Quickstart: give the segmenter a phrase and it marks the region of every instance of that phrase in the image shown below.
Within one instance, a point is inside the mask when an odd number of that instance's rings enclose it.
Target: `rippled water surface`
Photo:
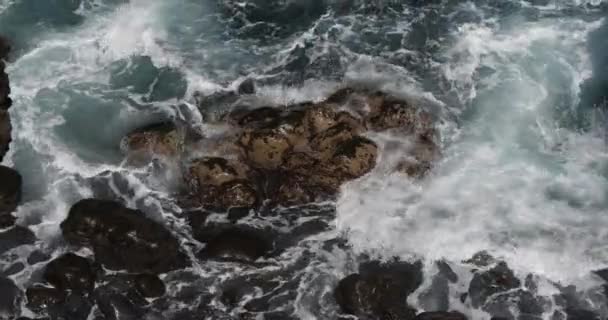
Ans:
[[[20,224],[31,228],[39,239],[36,245],[21,247],[1,257],[6,268],[39,247],[58,255],[65,250],[58,227],[75,200],[101,194],[110,195],[168,224],[184,243],[191,240],[169,186],[149,177],[149,168],[135,170],[121,166],[120,139],[128,132],[155,119],[183,119],[203,126],[195,111],[193,92],[209,93],[236,85],[246,78],[257,79],[259,97],[278,104],[322,99],[344,83],[362,85],[425,101],[440,120],[442,158],[424,181],[412,181],[389,174],[381,164],[370,174],[344,186],[337,203],[295,211],[328,224],[330,228],[306,239],[260,268],[209,262],[164,278],[172,293],[155,307],[162,318],[173,318],[179,309],[197,310],[203,302],[210,310],[209,319],[230,319],[243,307],[227,308],[212,294],[218,285],[247,276],[282,282],[273,294],[285,297],[268,299],[267,310],[297,319],[334,319],[337,311],[331,291],[339,279],[356,270],[356,261],[361,254],[382,258],[422,259],[429,274],[435,272],[431,262],[446,258],[462,276],[456,287],[466,291],[467,271],[458,264],[483,249],[508,263],[519,277],[532,273],[542,278],[540,295],[551,296],[559,286],[576,285],[582,305],[607,316],[606,301],[597,298],[601,282],[589,272],[608,267],[608,150],[607,146],[608,44],[607,2],[576,0],[363,1],[355,0],[46,0],[0,0],[0,33],[13,40],[14,50],[8,66],[12,90],[13,144],[5,163],[18,169],[24,178],[24,200],[17,213]],[[455,289],[449,305],[475,319],[489,319],[487,313],[462,304]],[[24,288],[39,266],[32,266],[11,277]],[[545,308],[542,318],[551,320],[556,305]],[[388,136],[376,135],[381,147],[390,145]],[[420,290],[408,302],[423,309],[418,297]],[[186,284],[192,285],[191,296],[179,291]],[[390,154],[384,153],[381,162],[390,162]],[[270,217],[263,223],[278,223]]]

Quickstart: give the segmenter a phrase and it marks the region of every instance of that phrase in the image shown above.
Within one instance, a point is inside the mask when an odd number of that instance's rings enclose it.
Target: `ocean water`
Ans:
[[[204,127],[193,100],[194,92],[209,94],[225,88],[235,88],[244,78],[256,79],[259,97],[275,103],[319,101],[342,85],[363,85],[423,101],[439,120],[442,156],[427,178],[417,182],[388,173],[387,166],[406,150],[383,151],[378,167],[368,175],[344,186],[337,202],[293,210],[294,225],[316,219],[328,226],[324,231],[306,238],[260,268],[205,261],[164,278],[170,289],[167,297],[153,304],[150,319],[170,319],[203,312],[208,319],[232,319],[251,300],[266,298],[266,314],[280,314],[286,319],[333,319],[338,311],[331,292],[341,278],[355,271],[361,255],[384,258],[423,259],[427,274],[436,272],[433,261],[446,259],[461,276],[450,297],[450,308],[465,313],[471,319],[489,319],[489,314],[461,303],[458,294],[467,288],[470,274],[462,262],[483,249],[508,264],[522,280],[530,272],[540,279],[539,295],[550,299],[540,318],[552,320],[561,307],[552,297],[562,288],[574,284],[579,305],[607,317],[607,299],[600,297],[602,281],[590,272],[608,267],[608,25],[608,2],[596,0],[426,0],[162,0],[0,0],[0,33],[12,40],[15,48],[8,64],[14,106],[11,110],[14,142],[4,163],[16,168],[24,177],[24,200],[17,213],[20,224],[34,231],[39,240],[35,245],[20,247],[0,257],[0,265],[10,266],[40,247],[56,256],[65,251],[58,226],[75,200],[101,194],[121,200],[168,224],[186,245],[197,246],[182,219],[171,188],[148,167],[137,170],[123,166],[119,145],[125,133],[157,119],[177,119]],[[225,284],[245,277],[282,282],[270,296],[254,292],[233,308],[227,308],[214,293]],[[36,264],[11,277],[25,289],[42,266]],[[407,302],[423,310],[421,294],[430,283],[426,282]],[[383,148],[389,149],[391,136],[371,136]],[[255,223],[280,226],[279,217],[271,216]]]

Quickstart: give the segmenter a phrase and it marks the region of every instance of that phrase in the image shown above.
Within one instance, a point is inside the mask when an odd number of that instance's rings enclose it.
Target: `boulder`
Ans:
[[[385,319],[414,319],[416,315],[415,310],[407,305],[407,297],[419,287],[422,282],[422,266],[420,262],[412,264],[404,262],[395,262],[384,264],[377,262],[372,262],[361,265],[359,273],[350,275],[340,281],[334,293],[336,301],[344,313],[356,316],[360,318]]]
[[[319,159],[325,160],[330,159],[335,152],[338,145],[354,138],[355,137],[355,133],[351,127],[346,124],[340,123],[312,137],[310,144],[312,150],[317,151]]]
[[[141,273],[162,273],[181,268],[186,265],[186,257],[180,250],[178,240],[166,229],[160,224],[145,217],[144,212],[127,208],[118,202],[93,199],[84,199],[72,206],[66,219],[60,224],[65,239],[71,244],[89,247],[94,251],[96,261],[111,270],[120,270],[125,269],[130,272]]]
[[[12,280],[8,278],[0,277],[0,319],[12,319],[19,311],[19,305],[22,298],[22,294],[21,291],[15,284]]]
[[[200,258],[234,261],[253,262],[271,252],[273,248],[272,242],[261,235],[261,232],[257,231],[238,228],[231,228],[221,232],[212,238],[207,242],[206,246],[199,254]]]
[[[84,293],[90,293],[94,287],[96,276],[91,264],[87,259],[72,253],[67,253],[48,263],[45,269],[43,277],[45,280],[56,288],[62,291],[70,291]]]
[[[520,287],[521,282],[508,267],[506,263],[500,261],[496,266],[486,271],[481,271],[475,274],[469,285],[468,294],[471,300],[472,306],[476,308],[483,306],[490,297],[496,294],[508,291]]]
[[[7,167],[0,166],[0,216],[8,215],[14,211],[17,207],[21,199],[22,189],[22,178],[20,174],[16,171]]]
[[[181,152],[184,141],[183,135],[172,122],[161,122],[152,124],[136,130],[128,134],[121,143],[121,148],[127,156],[127,161],[132,164],[137,165],[146,164],[155,157],[162,157],[169,158],[178,156]]]

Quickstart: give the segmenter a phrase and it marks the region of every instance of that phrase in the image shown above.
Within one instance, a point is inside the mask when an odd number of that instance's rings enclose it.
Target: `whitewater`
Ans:
[[[173,119],[206,130],[213,130],[198,112],[194,96],[236,88],[245,79],[256,79],[258,99],[279,105],[322,100],[343,85],[363,86],[422,101],[438,120],[441,157],[424,179],[416,180],[392,174],[388,169],[405,150],[391,148],[394,137],[380,133],[370,134],[382,150],[378,166],[370,173],[343,186],[336,202],[320,203],[317,208],[303,208],[302,223],[316,210],[336,213],[319,215],[329,228],[308,237],[260,267],[198,261],[191,269],[162,276],[168,295],[153,303],[143,319],[238,319],[248,302],[261,295],[259,285],[231,308],[217,297],[224,284],[252,278],[282,283],[252,319],[336,319],[339,312],[332,293],[339,280],[358,270],[358,262],[365,259],[423,261],[424,282],[405,302],[419,310],[435,311],[426,293],[434,286],[432,275],[441,273],[435,261],[447,261],[459,278],[449,285],[448,307],[473,319],[490,319],[505,312],[473,307],[461,299],[473,276],[465,260],[482,251],[507,264],[522,282],[531,276],[538,284],[534,295],[547,300],[537,318],[523,318],[517,304],[506,302],[514,319],[576,319],[555,296],[565,291],[578,308],[591,311],[604,320],[608,315],[608,298],[604,296],[604,281],[594,272],[608,267],[608,195],[608,55],[608,2],[596,0],[343,1],[339,0],[196,0],[56,0],[43,3],[32,0],[0,0],[0,34],[10,39],[14,47],[6,68],[11,84],[13,141],[3,164],[15,168],[23,177],[23,198],[15,214],[18,224],[32,230],[38,241],[11,249],[0,255],[0,271],[24,290],[39,278],[42,265],[25,262],[32,252],[40,250],[55,258],[68,251],[61,237],[60,225],[75,202],[83,198],[107,196],[144,211],[153,220],[165,222],[190,254],[199,246],[186,226],[174,194],[171,171],[159,178],[153,165],[136,169],[124,165],[119,141],[130,131],[154,121]],[[23,300],[19,315],[36,318]],[[20,262],[23,270],[5,274]],[[87,319],[97,319],[94,306]]]

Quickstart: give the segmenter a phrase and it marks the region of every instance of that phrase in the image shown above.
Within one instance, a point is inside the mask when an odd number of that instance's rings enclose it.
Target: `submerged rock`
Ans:
[[[108,269],[117,270],[125,269],[132,272],[162,273],[184,267],[186,263],[185,255],[181,253],[178,241],[171,233],[160,224],[145,217],[144,212],[127,208],[121,204],[113,201],[90,199],[86,199],[78,202],[71,208],[67,218],[60,224],[65,239],[72,244],[86,246],[94,251],[96,261]]]
[[[86,293],[91,292],[95,284],[96,276],[91,264],[87,259],[71,253],[67,253],[47,264],[43,277],[47,282],[51,284],[56,288],[63,291],[69,291]]]
[[[367,319],[415,319],[416,311],[407,305],[407,297],[419,287],[422,282],[422,265],[418,262],[413,264],[402,262],[395,262],[387,264],[382,264],[378,262],[372,262],[361,266],[358,274],[350,275],[340,281],[334,293],[336,301],[344,313]]]
[[[16,171],[7,167],[0,166],[0,216],[4,215],[8,215],[14,211],[17,207],[21,199],[22,189],[22,178],[20,174]]]
[[[206,247],[200,252],[199,256],[205,258],[234,261],[238,261],[253,262],[271,252],[273,248],[270,240],[262,236],[260,232],[236,228],[231,228],[219,233],[208,241]]]
[[[29,245],[35,243],[36,238],[32,231],[27,228],[20,226],[14,226],[10,229],[2,232],[0,232],[0,255],[10,250],[23,245]]]
[[[135,276],[134,281],[136,290],[144,297],[152,298],[157,297],[164,295],[166,289],[164,284],[162,280],[155,275],[149,274],[140,274]]]

